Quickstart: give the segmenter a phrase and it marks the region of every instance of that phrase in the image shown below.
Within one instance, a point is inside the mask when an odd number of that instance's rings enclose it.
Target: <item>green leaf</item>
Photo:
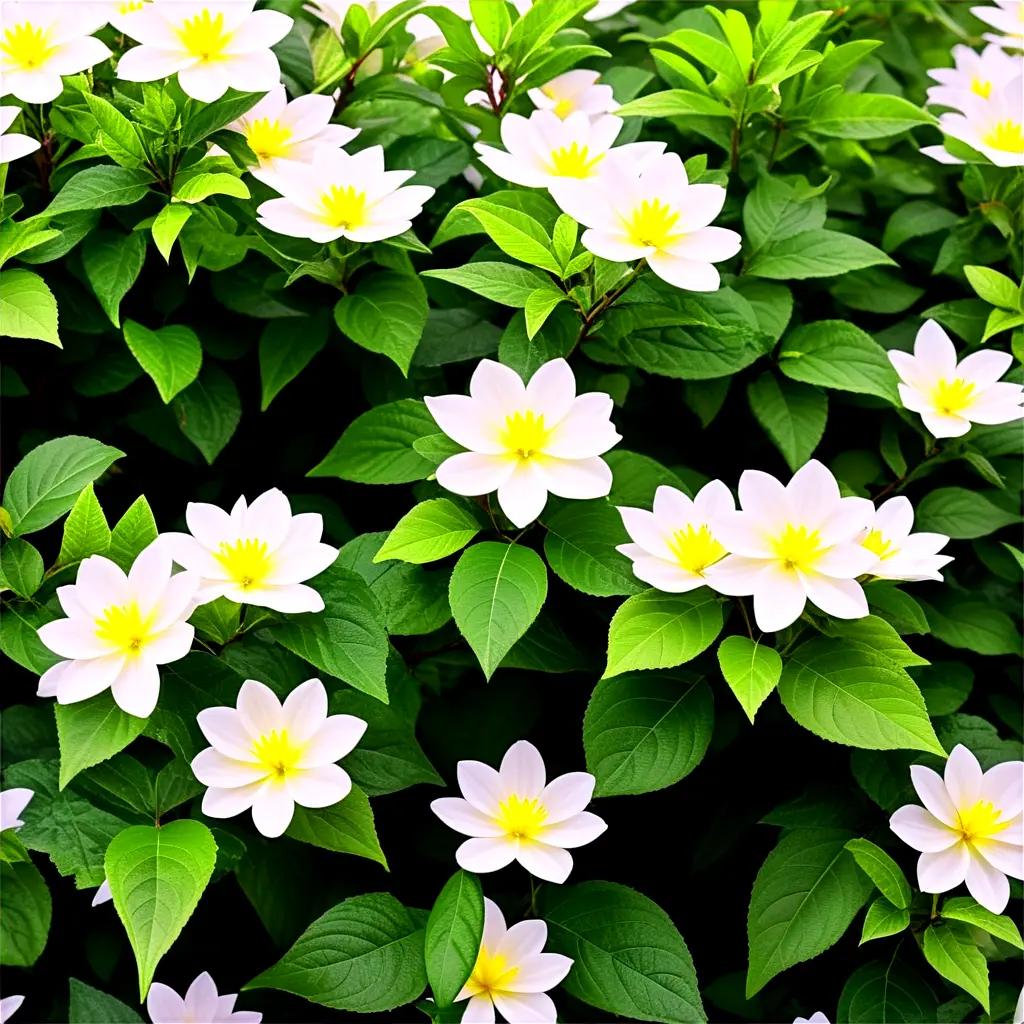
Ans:
[[[589,1005],[630,1020],[655,1021],[664,1024],[690,1024],[707,1019],[701,1003],[695,970],[686,944],[668,915],[649,898],[623,885],[595,880],[576,885],[545,887],[541,896],[540,913],[550,928],[547,950],[569,956],[575,961],[562,986],[569,995]]]
[[[196,380],[202,361],[202,348],[198,337],[191,328],[179,325],[166,326],[153,331],[132,320],[126,320],[123,330],[125,341],[136,360],[155,383],[162,399],[165,404]]]
[[[436,899],[427,922],[425,932],[425,958],[427,977],[437,1005],[443,1008],[451,1005],[472,972],[480,949],[484,922],[484,900],[482,886],[478,876],[459,869],[447,882]]]
[[[988,965],[984,955],[976,946],[966,925],[955,921],[934,923],[925,930],[922,947],[925,957],[940,975],[967,992],[980,1002],[987,1014],[989,1010],[989,984]]]
[[[785,833],[763,864],[754,881],[748,916],[749,962],[746,989],[748,999],[783,970],[814,957],[830,947],[843,935],[872,890],[871,883],[857,867],[844,844],[851,838],[849,832],[828,828],[798,828]]]
[[[252,980],[242,988],[271,988],[292,993],[323,1006],[363,1013],[381,1012],[413,1002],[425,988],[423,912],[409,910],[388,893],[371,893],[344,900],[312,923],[279,962]]]
[[[95,119],[100,133],[97,141],[116,163],[126,168],[138,168],[146,164],[148,158],[135,126],[120,110],[107,100],[88,91],[83,91],[83,95],[91,113]]]
[[[547,573],[543,562],[536,552],[519,545],[487,541],[475,545],[463,553],[453,571],[449,586],[449,597],[456,624],[476,655],[486,678],[490,677],[517,640],[521,638],[540,611],[547,594]]]
[[[182,432],[200,451],[208,463],[212,464],[234,434],[241,417],[241,399],[232,378],[217,365],[207,365],[199,376],[174,398],[174,412]]]
[[[102,165],[84,169],[69,179],[44,212],[47,218],[74,211],[100,209],[134,204],[146,196],[153,177],[148,171]]]
[[[524,310],[527,337],[531,342],[557,306],[563,302],[568,301],[564,294],[546,289],[537,289],[528,297]]]
[[[733,114],[725,104],[711,96],[688,89],[674,89],[654,93],[637,98],[619,107],[616,111],[616,116],[629,117],[689,117],[697,115],[715,118],[733,118]]]
[[[95,495],[94,488],[90,482],[80,493],[64,523],[62,541],[57,564],[63,566],[72,564],[94,554],[105,554],[110,546],[111,532],[104,513]]]
[[[42,340],[62,348],[58,333],[58,311],[56,299],[42,278],[32,272],[20,268],[4,271],[0,283],[0,321],[3,325],[3,333],[9,337]]]
[[[34,964],[45,948],[50,927],[52,907],[50,894],[43,876],[32,863],[27,861],[18,863],[0,863],[0,888],[3,892],[3,913],[0,917],[0,964],[6,967],[28,967]]]
[[[734,635],[724,639],[718,647],[717,657],[723,676],[742,707],[749,720],[753,723],[757,711],[763,702],[777,687],[783,668],[782,659],[775,649],[761,645],[744,636]]]
[[[127,714],[117,706],[109,692],[105,692],[88,700],[66,705],[54,704],[59,744],[61,752],[59,786],[62,791],[78,773],[115,755],[141,734],[146,724],[146,719]]]
[[[307,474],[312,477],[334,477],[360,483],[404,483],[425,479],[432,474],[434,466],[412,448],[414,440],[437,432],[437,426],[422,400],[402,399],[372,408],[352,421],[328,455]]]
[[[833,389],[877,396],[898,406],[897,377],[884,349],[862,330],[845,321],[830,320],[806,324],[789,333],[782,343],[779,353],[779,368],[788,378]]]
[[[876,265],[897,265],[881,250],[864,240],[848,233],[822,228],[816,228],[767,243],[752,255],[745,268],[745,273],[758,277],[779,280],[799,280],[835,276],[846,272]]]
[[[898,749],[922,750],[944,756],[945,752],[935,734],[918,687],[904,670],[895,667],[890,659],[854,642],[842,639],[816,638],[798,647],[786,662],[779,685],[779,693],[785,707],[798,723],[822,738],[851,746],[877,750]]]
[[[20,597],[28,598],[33,595],[42,583],[45,567],[42,557],[39,552],[31,543],[19,538],[14,538],[6,542],[0,550],[0,576],[5,584]]]
[[[507,263],[481,261],[450,269],[425,271],[422,276],[438,278],[464,288],[500,304],[520,308],[525,307],[531,295],[539,289],[559,295],[563,294],[548,277],[538,271]]]
[[[959,219],[956,213],[931,201],[923,200],[913,200],[897,208],[890,217],[886,225],[881,246],[890,253],[910,239],[927,236],[942,231],[948,231]]]
[[[192,104],[192,114],[185,121],[181,136],[180,144],[183,149],[194,145],[238,118],[252,108],[263,96],[259,93],[241,93],[232,89],[220,99],[212,103]]]
[[[928,661],[913,652],[891,624],[875,615],[869,615],[855,620],[830,619],[826,622],[822,630],[826,635],[839,637],[856,643],[860,649],[866,648],[883,657],[896,668],[918,667],[928,665]]]
[[[342,297],[335,306],[334,316],[339,329],[354,342],[367,350],[388,356],[406,376],[426,322],[428,309],[426,292],[418,277],[381,269],[361,278],[356,290]]]
[[[73,506],[77,497],[86,485],[95,480],[115,461],[123,456],[124,452],[83,436],[69,435],[45,442],[32,450],[15,466],[9,477],[3,493],[3,506],[10,518],[10,532],[15,536],[37,531],[55,521]]]
[[[325,346],[329,330],[329,323],[326,316],[317,316],[302,319],[290,317],[271,320],[265,326],[260,336],[258,352],[261,384],[261,411],[266,411],[279,392],[298,375]]]
[[[772,36],[768,44],[758,57],[751,72],[752,80],[761,85],[775,85],[794,74],[791,67],[810,42],[824,27],[830,16],[827,12],[819,11],[805,15],[790,23],[786,24]]]
[[[420,502],[399,520],[373,559],[375,563],[395,559],[415,564],[422,564],[441,559],[463,548],[481,529],[480,520],[464,507],[447,498],[437,498]]]
[[[178,204],[168,204],[156,216],[151,227],[152,235],[157,248],[165,261],[169,263],[174,243],[177,239],[182,229],[191,217],[193,212],[189,206]]]
[[[971,286],[980,298],[994,306],[1013,311],[1021,311],[1020,287],[1005,275],[988,267],[968,265],[962,268]]]
[[[309,808],[297,806],[291,823],[285,834],[291,838],[335,852],[347,853],[366,858],[387,868],[387,861],[378,841],[372,808],[366,794],[354,785],[349,794],[342,800],[326,808]]]
[[[942,533],[954,539],[971,539],[986,536],[1004,527],[1021,521],[1019,515],[998,505],[989,496],[998,492],[985,492],[957,487],[944,487],[929,491],[921,501],[916,512],[916,529]]]
[[[1024,949],[1024,941],[1016,923],[1007,915],[996,914],[988,910],[969,897],[955,897],[944,900],[940,912],[942,918],[960,921],[977,927],[1019,949]]]
[[[754,415],[785,459],[790,469],[795,472],[810,458],[824,433],[828,412],[828,397],[817,388],[777,377],[770,372],[765,372],[756,380],[749,383],[747,389],[748,400]]]
[[[827,211],[826,201],[819,194],[819,189],[800,189],[779,178],[763,175],[744,201],[743,218],[746,241],[755,254],[768,242],[786,239],[803,232],[824,228]]]
[[[853,856],[859,866],[875,884],[881,893],[891,904],[901,909],[909,909],[912,894],[910,887],[902,871],[892,857],[875,844],[864,838],[855,838],[846,843],[846,848]]]
[[[609,633],[607,665],[603,679],[637,669],[674,668],[694,658],[709,646],[720,632],[723,622],[721,600],[709,590],[703,588],[690,593],[668,594],[652,589],[629,598],[619,607],[612,619]]]
[[[269,629],[270,634],[289,650],[329,675],[341,679],[357,689],[387,703],[388,694],[385,682],[388,641],[378,602],[363,579],[355,573],[334,564],[313,580],[312,584],[325,600],[324,612],[290,615],[286,621]]]
[[[630,673],[599,681],[588,704],[583,723],[583,740],[588,771],[596,777],[595,796],[609,796],[653,792],[674,784],[689,774],[703,759],[712,735],[714,714],[711,690],[701,676],[682,670],[674,671]]]
[[[459,206],[475,218],[497,246],[512,258],[555,274],[561,274],[561,267],[551,251],[552,243],[541,224],[527,214],[509,207],[488,202],[485,198],[466,200]],[[551,289],[546,287],[544,293],[550,293]]]
[[[176,181],[173,196],[174,201],[189,204],[195,204],[216,195],[225,195],[244,200],[250,199],[249,188],[236,175],[225,172],[199,172],[183,182]]]
[[[157,538],[158,532],[152,511],[146,498],[143,494],[133,502],[113,528],[107,556],[127,572],[137,555]]]
[[[910,924],[910,914],[909,909],[895,906],[883,896],[879,896],[869,906],[864,919],[860,941],[861,945],[874,939],[888,937],[906,930]]]
[[[889,955],[882,961],[863,965],[852,974],[844,986],[839,1001],[837,1020],[840,1024],[878,1024],[885,1021],[894,1024],[915,1024],[936,1019],[936,997],[929,987],[919,976]]]
[[[104,864],[115,908],[124,926],[137,962],[140,1002],[145,999],[159,961],[170,948],[193,913],[212,875],[217,853],[217,845],[209,829],[198,821],[182,819],[159,826],[133,826],[117,834],[107,849]]]
[[[87,236],[81,251],[83,269],[92,290],[104,311],[115,326],[120,326],[119,304],[136,281],[142,269],[145,258],[146,244],[145,236],[140,232],[124,234],[113,231],[97,231]]]
[[[932,631],[939,640],[953,647],[965,649],[984,655],[1020,655],[1020,638],[1017,626],[1007,613],[985,601],[970,599],[968,595],[954,594],[935,598],[935,604],[925,606]]]
[[[1024,314],[1000,309],[992,309],[986,321],[984,331],[980,340],[984,343],[999,333],[1024,325]]]
[[[809,125],[803,130],[842,139],[875,139],[899,134],[919,125],[937,123],[932,115],[899,96],[867,93],[839,92],[826,98],[814,106]]]
[[[76,979],[69,979],[70,995],[69,1020],[71,1024],[144,1024],[136,1012],[119,1000]]]
[[[199,605],[188,619],[200,636],[220,645],[228,644],[239,632],[241,605],[224,597]]]

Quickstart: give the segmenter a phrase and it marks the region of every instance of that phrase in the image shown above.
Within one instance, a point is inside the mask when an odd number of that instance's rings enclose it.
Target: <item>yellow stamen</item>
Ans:
[[[974,400],[975,385],[960,378],[956,378],[952,380],[940,379],[933,389],[932,400],[936,409],[946,415],[955,415],[961,413],[972,405]]]
[[[245,134],[248,145],[261,161],[287,156],[291,148],[289,144],[293,135],[291,129],[279,121],[268,118],[260,118],[252,122],[247,126]]]
[[[137,603],[133,601],[125,605],[107,607],[103,613],[103,617],[95,622],[95,636],[127,656],[137,656],[147,642],[154,618],[152,614],[144,617]]]
[[[1010,820],[1002,820],[1002,812],[989,801],[980,800],[971,807],[957,812],[957,827],[962,835],[964,840],[969,842],[988,839],[1006,830],[1009,826]]]
[[[565,120],[574,110],[574,104],[572,100],[565,98],[556,101],[553,111],[559,118]]]
[[[526,460],[539,454],[546,445],[552,432],[545,426],[543,414],[538,415],[531,411],[513,413],[505,418],[505,428],[501,434],[500,439],[505,448],[521,460]]]
[[[629,240],[632,244],[663,249],[682,238],[684,233],[680,231],[673,231],[680,218],[680,213],[667,204],[656,199],[643,201],[632,212],[631,217],[625,221],[625,229]]]
[[[295,769],[305,752],[305,746],[294,742],[290,739],[286,729],[279,731],[275,730],[253,742],[252,754],[265,770],[271,781],[283,782],[287,775]]]
[[[485,993],[490,994],[505,991],[521,970],[518,966],[509,964],[505,956],[489,951],[486,947],[481,946],[475,965],[466,986],[469,995],[473,996]]]
[[[971,91],[982,98],[988,98],[992,90],[992,81],[974,77],[971,83]]]
[[[211,14],[209,10],[205,9],[198,14],[183,21],[178,31],[178,37],[184,49],[192,56],[204,62],[212,62],[223,59],[224,51],[231,41],[233,34],[224,28],[224,13]]]
[[[685,530],[681,529],[675,531],[668,543],[669,548],[681,567],[691,572],[699,574],[706,568],[720,559],[726,554],[726,550],[714,537],[705,523],[696,529],[691,523]]]
[[[1024,123],[1010,119],[995,124],[988,132],[982,136],[982,142],[993,149],[1018,154],[1024,154]]]
[[[332,226],[348,229],[355,229],[363,226],[368,222],[367,196],[364,191],[357,191],[354,186],[332,186],[328,192],[321,195],[321,203],[323,207],[325,222]]]
[[[250,538],[236,541],[232,543],[222,542],[213,556],[225,569],[230,579],[245,589],[260,585],[272,573],[273,563],[266,541]]]
[[[49,30],[26,21],[6,29],[0,42],[0,50],[18,70],[31,71],[44,66],[56,51],[57,47],[51,45]]]
[[[549,167],[550,173],[557,176],[584,179],[592,177],[597,167],[604,158],[604,153],[591,157],[587,146],[580,147],[575,141],[570,147],[562,147],[551,152],[549,158]]]
[[[873,528],[860,543],[864,547],[876,555],[879,559],[884,560],[890,558],[896,554],[898,549],[895,548],[890,540],[886,539],[879,530]]]
[[[517,838],[531,840],[537,836],[548,816],[546,809],[537,799],[525,799],[512,794],[499,804],[497,822],[504,830],[506,834]]]
[[[153,0],[124,0],[117,5],[118,14],[125,15],[137,12],[145,8]]]
[[[812,569],[815,563],[824,551],[819,533],[804,526],[787,525],[784,531],[773,543],[776,556],[786,569],[791,571]]]

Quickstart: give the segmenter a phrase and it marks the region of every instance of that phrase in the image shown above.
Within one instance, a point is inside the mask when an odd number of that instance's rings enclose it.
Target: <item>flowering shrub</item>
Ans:
[[[1019,666],[1021,427],[1024,2],[573,0],[209,0],[0,1],[0,301],[8,472],[0,512],[5,682],[0,809],[0,1021],[509,1021],[1021,1021],[1022,741]]]

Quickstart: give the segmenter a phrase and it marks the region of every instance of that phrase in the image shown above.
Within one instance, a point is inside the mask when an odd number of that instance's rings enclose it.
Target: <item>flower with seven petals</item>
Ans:
[[[1024,761],[1002,762],[983,773],[976,757],[964,745],[957,745],[947,759],[943,776],[925,766],[914,765],[910,768],[913,785],[924,806],[909,804],[898,809],[890,818],[890,828],[908,845],[922,853],[918,861],[918,885],[924,893],[943,893],[966,881],[968,891],[979,904],[994,913],[1002,913],[1010,899],[1007,877],[1024,878],[1024,838],[1022,834],[1022,796],[1024,792]]]
[[[19,817],[35,794],[31,789],[19,787],[10,789],[0,792],[0,832],[9,829],[19,829],[24,823]]]
[[[124,19],[123,30],[141,44],[127,51],[118,62],[117,75],[122,80],[141,82],[160,80],[176,74],[182,90],[192,98],[206,102],[216,101],[230,88],[245,92],[268,92],[280,83],[280,66],[271,47],[288,35],[293,19],[277,11],[267,9],[254,11],[255,0],[156,0]]]
[[[203,709],[196,718],[200,728],[212,746],[201,751],[191,762],[196,779],[209,787],[202,802],[203,813],[216,818],[229,818],[251,808],[255,827],[270,839],[282,835],[292,820],[295,805],[313,808],[330,807],[347,797],[352,786],[348,773],[335,763],[353,750],[365,731],[368,723],[350,714],[328,715],[328,696],[320,679],[310,679],[292,690],[282,705],[272,690],[261,682],[247,679],[239,690],[236,708],[216,707]]]
[[[237,994],[219,995],[216,985],[209,973],[203,972],[190,985],[183,998],[168,986],[160,983],[152,983],[147,997],[146,1006],[152,1024],[182,1024],[186,1022],[201,1022],[205,1024],[260,1024],[263,1015],[259,1012],[234,1010]]]
[[[586,69],[574,69],[558,76],[541,87],[528,90],[528,96],[537,109],[550,110],[563,120],[575,112],[582,112],[594,120],[617,109],[611,85],[598,84],[600,73]]]
[[[972,14],[980,20],[996,29],[998,33],[986,33],[985,39],[1002,47],[1017,50],[1024,49],[1024,0],[994,0],[994,4],[989,6],[979,6],[970,8]]]
[[[515,526],[523,528],[541,515],[549,492],[561,497],[583,499],[607,496],[612,484],[611,470],[601,457],[621,439],[609,418],[613,404],[609,395],[595,392],[577,396],[573,372],[564,359],[551,360],[536,370],[526,386],[514,370],[486,358],[479,363],[470,381],[470,395],[426,397],[427,407],[442,431],[469,451],[448,457],[437,469],[437,481],[447,490],[470,497],[497,491],[499,505]]]
[[[109,688],[116,704],[131,716],[148,717],[156,707],[160,686],[158,666],[178,660],[188,655],[195,631],[186,621],[196,606],[199,577],[187,571],[173,575],[169,546],[160,537],[137,556],[127,576],[113,561],[97,554],[81,562],[75,584],[59,587],[56,594],[67,617],[44,624],[37,632],[44,645],[65,659],[47,670],[39,680],[38,696],[55,696],[61,705],[88,699]]]
[[[870,500],[856,497],[842,497],[833,474],[817,460],[810,460],[784,485],[771,475],[757,470],[744,471],[738,485],[741,511],[722,513],[712,525],[713,532],[730,554],[707,570],[708,583],[720,592],[736,596],[753,595],[755,618],[761,631],[779,631],[799,618],[808,599],[828,614],[847,620],[868,615],[866,597],[856,577],[867,572],[878,560],[877,554],[857,542],[871,523],[875,511]]]
[[[714,583],[705,576],[705,571],[728,553],[714,535],[711,524],[721,515],[736,510],[733,498],[728,488],[719,480],[708,482],[692,500],[676,488],[665,485],[657,487],[652,510],[619,506],[623,522],[633,542],[616,546],[618,551],[632,560],[634,576],[660,590],[675,593],[685,592]]]
[[[598,176],[584,181],[558,181],[550,185],[551,194],[562,210],[587,227],[580,242],[596,256],[620,263],[644,258],[654,273],[676,287],[696,291],[714,291],[720,287],[720,274],[713,264],[731,258],[741,249],[741,235],[731,230],[710,225],[723,207],[727,191],[721,186],[710,184],[689,184],[681,158],[668,152],[644,164],[608,161]]]
[[[938,554],[949,541],[947,536],[930,532],[911,533],[914,515],[912,505],[906,497],[897,496],[889,499],[876,509],[872,523],[857,542],[877,556],[877,562],[867,570],[869,575],[882,579],[909,581],[933,580],[942,581],[941,569],[953,560],[952,556]]]
[[[593,841],[608,828],[601,817],[585,810],[592,797],[595,780],[588,772],[571,772],[546,783],[545,765],[537,748],[527,741],[518,741],[506,752],[498,771],[479,761],[459,761],[456,771],[463,798],[439,798],[430,805],[435,814],[453,829],[471,837],[457,849],[456,860],[463,869],[479,873],[495,871],[517,860],[530,874],[550,882],[564,883],[572,868],[572,856],[567,851]]]
[[[524,920],[508,928],[500,908],[490,898],[485,898],[485,918],[480,948],[471,975],[454,1001],[469,1000],[461,1017],[463,1024],[494,1024],[496,1011],[511,1024],[530,1021],[534,1024],[555,1024],[558,1010],[546,992],[566,978],[574,960],[561,954],[543,952],[547,939],[547,924],[541,920]]]
[[[229,513],[212,504],[189,502],[185,519],[191,533],[169,533],[162,536],[176,562],[194,573],[200,582],[197,598],[200,604],[224,597],[241,604],[251,604],[286,613],[323,611],[324,603],[318,592],[303,583],[326,569],[337,558],[338,550],[321,542],[323,523],[320,513],[301,513],[293,516],[288,498],[277,488],[265,492],[248,505],[243,495]]]
[[[966,435],[973,423],[996,424],[1013,421],[1024,417],[1024,389],[1019,385],[998,380],[1011,366],[1012,358],[1009,354],[989,349],[975,352],[958,362],[955,347],[944,330],[935,321],[929,320],[918,330],[913,354],[891,349],[887,354],[901,380],[898,389],[904,407],[920,415],[926,428],[937,438]]]
[[[22,111],[17,106],[0,106],[0,164],[5,164],[40,149],[39,141],[29,136],[7,131]]]

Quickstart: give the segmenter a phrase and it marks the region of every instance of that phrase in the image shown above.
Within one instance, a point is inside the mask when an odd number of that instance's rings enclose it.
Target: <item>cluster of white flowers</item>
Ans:
[[[980,54],[964,44],[952,49],[954,68],[931,69],[929,76],[939,84],[928,89],[928,103],[948,110],[939,117],[939,127],[946,136],[965,144],[998,166],[1024,166],[1024,53],[1024,2],[1020,0],[996,0],[995,6],[970,8],[976,17],[998,30],[998,34],[985,34],[989,44]],[[941,145],[923,147],[922,152],[940,162],[957,164],[964,162]]]

